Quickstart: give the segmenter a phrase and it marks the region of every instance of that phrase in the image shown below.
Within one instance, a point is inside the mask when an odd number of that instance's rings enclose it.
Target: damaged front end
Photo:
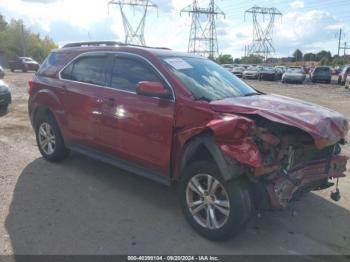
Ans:
[[[252,182],[252,189],[258,208],[269,208],[276,209],[285,208],[292,199],[304,192],[325,189],[335,184],[330,181],[344,176],[348,157],[341,154],[341,145],[345,144],[344,137],[332,144],[328,141],[320,145],[319,141],[300,128],[271,121],[257,115],[251,115],[247,117],[225,114],[221,120],[213,120],[207,125],[213,132],[217,143],[224,154],[229,157],[236,160],[247,167],[247,175]]]

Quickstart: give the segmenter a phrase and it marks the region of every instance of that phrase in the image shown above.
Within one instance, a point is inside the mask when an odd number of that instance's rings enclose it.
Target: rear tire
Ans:
[[[35,124],[36,139],[39,150],[43,157],[49,161],[54,162],[59,162],[64,160],[68,156],[70,151],[65,147],[63,138],[60,131],[59,127],[56,121],[53,116],[49,114],[44,114],[46,115],[39,116]]]
[[[249,190],[248,183],[242,179],[235,179],[228,181],[223,180],[215,163],[208,161],[196,161],[189,165],[184,171],[179,187],[180,200],[183,212],[188,222],[193,228],[197,232],[205,238],[215,241],[221,241],[229,239],[241,231],[251,216],[253,208],[253,202]],[[199,194],[202,190],[203,194]]]

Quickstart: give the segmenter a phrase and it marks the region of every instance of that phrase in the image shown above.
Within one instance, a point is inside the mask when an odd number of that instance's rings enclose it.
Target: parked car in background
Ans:
[[[230,72],[232,72],[232,70],[234,67],[234,65],[232,64],[222,64],[221,66],[223,67]]]
[[[245,79],[258,79],[259,77],[259,73],[262,68],[263,67],[252,66],[250,67],[249,67],[243,71],[242,78]]]
[[[281,80],[283,75],[285,71],[281,68],[275,68],[276,76],[276,80]]]
[[[239,77],[241,78],[245,69],[246,68],[242,67],[238,66],[239,67],[234,67],[231,72],[238,77]]]
[[[287,67],[285,66],[275,66],[276,69],[280,69],[284,71],[286,71]]]
[[[17,58],[11,61],[9,61],[9,67],[12,72],[13,72],[16,70],[22,70],[22,72],[33,71],[37,71],[39,68],[39,63],[29,57],[17,57]]]
[[[275,66],[275,69],[281,71],[283,75],[283,73],[287,70],[287,67],[285,66]]]
[[[350,65],[346,65],[348,66],[344,66],[344,67],[340,73],[338,77],[338,84],[341,85],[345,85],[345,84],[347,77],[350,73]]]
[[[350,77],[347,77],[345,84],[345,88],[349,89],[350,87]]]
[[[331,83],[332,75],[331,69],[329,67],[325,66],[318,66],[320,67],[316,67],[310,74],[310,80],[314,83],[318,82],[322,82]]]
[[[0,66],[0,79],[3,79],[5,75],[5,72],[2,66]]]
[[[275,81],[277,77],[276,76],[276,69],[272,67],[263,67],[259,72],[259,80],[262,80]]]
[[[283,75],[282,78],[282,83],[297,83],[301,84],[305,81],[306,75],[304,71],[303,67],[289,67]]]
[[[332,75],[338,75],[339,74],[341,70],[339,68],[331,67],[331,71]]]
[[[0,80],[0,109],[3,110],[7,110],[9,104],[11,104],[12,99],[10,90],[8,85],[2,80]]]
[[[305,74],[311,74],[311,73],[313,69],[313,67],[305,66],[303,67]]]

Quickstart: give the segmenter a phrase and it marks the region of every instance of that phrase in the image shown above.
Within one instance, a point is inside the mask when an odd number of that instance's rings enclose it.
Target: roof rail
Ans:
[[[70,43],[63,46],[62,48],[82,47],[86,47],[95,46],[95,47],[100,46],[121,46],[128,47],[126,46],[135,47],[150,48],[161,49],[170,50],[170,48],[162,47],[152,47],[140,45],[130,44],[126,44],[122,42],[114,41],[91,41],[89,42],[82,42]]]
[[[155,47],[147,46],[132,44],[124,44],[124,46],[136,47],[149,48],[158,49],[171,50],[170,48],[164,47]]]
[[[98,46],[125,46],[125,44],[121,42],[113,41],[91,41],[89,42],[80,42],[70,43],[63,46],[62,48],[80,47]]]

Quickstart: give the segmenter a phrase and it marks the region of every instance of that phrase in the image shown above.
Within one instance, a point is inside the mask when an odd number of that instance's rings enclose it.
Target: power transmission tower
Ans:
[[[282,13],[278,9],[274,8],[267,8],[255,6],[245,11],[245,16],[247,13],[252,15],[253,25],[253,40],[248,50],[248,55],[253,55],[262,56],[265,60],[273,53],[275,53],[275,47],[274,49],[272,38],[273,34],[273,30],[276,16],[282,16]],[[265,17],[269,18],[267,19],[267,26],[265,22]]]
[[[122,17],[124,30],[125,34],[125,43],[128,44],[141,45],[145,46],[146,44],[144,35],[145,29],[146,20],[149,8],[157,8],[158,11],[158,6],[152,2],[148,0],[111,0],[107,5],[115,5],[119,6],[120,12]],[[135,9],[141,10],[141,18],[138,24],[135,29],[131,24],[127,16],[125,11],[125,7],[132,7],[135,16]]]
[[[199,7],[197,0],[193,0],[193,3],[181,10],[180,15],[183,13],[187,13],[192,16],[192,20],[189,39],[188,50],[189,54],[190,53],[196,54],[207,57],[214,58],[219,54],[217,35],[216,26],[216,21],[217,17],[221,15],[225,17],[225,13],[215,4],[215,0],[211,0],[208,8]],[[202,16],[206,16],[207,20],[203,27],[201,19]]]
[[[347,50],[350,50],[350,48],[348,45],[347,47],[347,42],[345,41],[343,46],[340,46],[339,49],[342,49],[344,52],[344,58],[347,54],[346,53]]]

